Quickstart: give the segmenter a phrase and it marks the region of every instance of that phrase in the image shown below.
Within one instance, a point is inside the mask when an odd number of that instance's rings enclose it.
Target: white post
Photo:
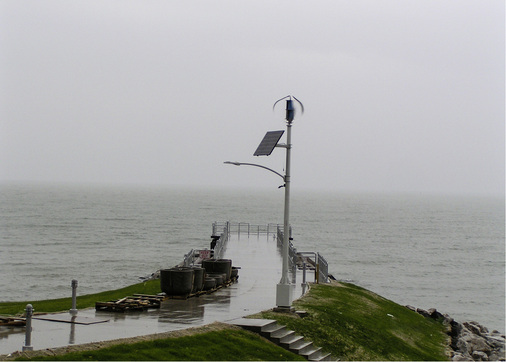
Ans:
[[[72,291],[72,307],[69,312],[72,316],[74,316],[78,314],[78,311],[76,307],[76,299],[77,295],[76,290],[78,285],[78,281],[74,279],[73,279],[71,283]]]
[[[32,323],[33,307],[31,304],[27,304],[26,309],[26,321],[25,340],[25,344],[22,348],[22,351],[31,351],[33,350],[33,346],[31,346],[31,341]]]

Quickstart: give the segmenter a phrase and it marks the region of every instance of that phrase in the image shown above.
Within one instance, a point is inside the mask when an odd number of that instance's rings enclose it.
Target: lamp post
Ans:
[[[288,275],[289,241],[289,214],[291,173],[290,175],[291,157],[291,129],[295,111],[291,97],[286,100],[286,110],[287,132],[286,146],[285,184],[284,217],[283,239],[282,262],[282,274],[280,282],[277,284],[276,295],[276,304],[279,310],[292,310],[293,292],[293,288]]]
[[[278,102],[287,98],[286,103],[287,139],[286,144],[278,144],[279,139],[284,131],[278,131],[268,132],[262,141],[254,155],[270,155],[274,147],[282,147],[286,148],[286,157],[285,174],[284,176],[277,172],[267,167],[257,164],[226,161],[225,164],[230,164],[238,166],[245,165],[253,166],[262,168],[274,173],[279,176],[284,180],[285,193],[284,208],[283,240],[282,253],[282,274],[281,279],[276,288],[276,300],[277,310],[284,311],[291,311],[293,298],[293,286],[290,281],[289,274],[289,217],[290,195],[290,186],[291,146],[291,130],[295,112],[292,96],[287,96],[277,101],[272,108],[274,108]],[[303,113],[304,108],[300,101],[293,97],[300,104]]]

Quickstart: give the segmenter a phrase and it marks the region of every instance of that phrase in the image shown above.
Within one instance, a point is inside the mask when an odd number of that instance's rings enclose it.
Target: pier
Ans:
[[[138,312],[119,313],[104,311],[97,311],[93,308],[79,310],[77,315],[72,315],[68,312],[36,316],[32,321],[32,331],[31,342],[34,350],[51,348],[160,333],[205,325],[216,321],[225,322],[276,307],[276,285],[281,277],[281,254],[277,240],[281,231],[277,225],[255,226],[243,223],[239,224],[228,223],[228,228],[222,228],[225,224],[214,223],[212,233],[219,233],[222,239],[216,250],[221,256],[232,260],[234,266],[240,267],[238,281],[213,293],[186,299],[169,299],[161,303],[161,308]],[[0,327],[0,355],[22,350],[25,339],[25,327]],[[303,294],[303,270],[293,266],[290,273],[293,283],[293,294],[296,299]],[[306,281],[311,282],[319,278],[317,268],[312,268],[309,264],[306,270]],[[209,247],[209,241],[206,236],[198,247],[204,248]],[[314,260],[314,256],[318,257],[318,252],[299,260]],[[36,301],[33,306],[37,312]]]

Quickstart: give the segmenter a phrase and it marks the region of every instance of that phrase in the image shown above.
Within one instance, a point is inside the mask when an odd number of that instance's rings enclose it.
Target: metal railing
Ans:
[[[328,263],[324,257],[319,253],[317,253],[317,261],[318,279],[317,283],[324,282],[322,283],[327,283],[329,282],[328,277]]]
[[[230,224],[231,223],[227,222],[219,226],[217,223],[213,223],[213,235],[218,235],[221,237],[217,241],[214,250],[214,259],[219,259],[223,258],[226,248],[230,232]]]
[[[275,233],[280,224],[273,224],[273,223],[261,225],[247,223],[245,222],[213,222],[213,235],[218,235],[219,231],[220,231],[226,228],[229,234],[231,233],[235,233],[242,234],[240,233],[255,234],[259,235],[262,234],[268,234]]]
[[[278,248],[282,248],[284,227],[282,224],[273,224],[259,225],[242,222],[228,222],[214,222],[212,225],[212,235],[220,236],[214,249],[214,258],[218,259],[223,257],[230,233],[235,233],[239,234],[246,233],[249,235],[272,234],[276,235]],[[295,278],[297,268],[302,269],[309,265],[309,269],[315,270],[315,283],[328,283],[329,276],[328,271],[328,263],[324,257],[319,252],[298,252],[291,241],[289,243],[289,266],[292,271],[293,278]],[[289,233],[290,240],[292,236],[292,229],[290,225]]]
[[[189,267],[193,265],[196,258],[195,255],[195,250],[193,249],[191,249],[189,253],[184,255],[182,266],[187,267]]]
[[[297,266],[297,250],[293,245],[291,241],[289,241],[289,257],[288,255],[289,262],[289,266],[292,271],[293,277],[295,278]],[[277,242],[278,248],[282,249],[283,245],[284,235],[283,231],[283,227],[281,224],[277,229]],[[292,230],[290,226],[289,231],[290,231],[289,235],[290,240],[291,238],[291,232]]]

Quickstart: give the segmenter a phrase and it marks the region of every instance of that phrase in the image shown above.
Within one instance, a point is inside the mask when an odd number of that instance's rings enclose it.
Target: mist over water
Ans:
[[[191,248],[209,247],[212,221],[229,221],[257,224],[283,223],[283,189],[259,191],[178,189],[139,187],[8,185],[0,185],[0,301],[31,300],[70,296],[70,283],[73,278],[79,281],[78,294],[85,294],[121,287],[138,282],[138,277],[147,275],[159,269],[176,265]],[[434,307],[460,321],[475,320],[491,329],[504,330],[505,263],[504,236],[504,198],[378,194],[327,194],[299,191],[295,189],[292,193],[290,217],[295,245],[299,251],[318,251],[328,259],[330,272],[338,279],[350,280],[398,303],[424,308]]]

